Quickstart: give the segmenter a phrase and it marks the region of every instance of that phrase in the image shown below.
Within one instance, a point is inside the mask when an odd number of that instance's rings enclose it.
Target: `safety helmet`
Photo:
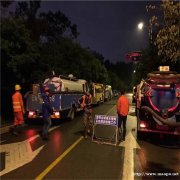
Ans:
[[[21,88],[22,87],[18,84],[15,85],[15,90],[20,90]]]
[[[45,92],[49,92],[50,91],[49,87],[46,86],[44,89]]]

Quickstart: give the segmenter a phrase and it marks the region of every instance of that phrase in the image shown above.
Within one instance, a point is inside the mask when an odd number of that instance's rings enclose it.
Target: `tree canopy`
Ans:
[[[117,64],[119,69],[115,66],[111,65],[111,68],[105,65],[105,61],[103,55],[89,48],[82,47],[76,40],[79,34],[77,29],[77,25],[72,23],[61,11],[51,12],[53,11],[45,12],[40,12],[41,1],[25,1],[16,3],[16,9],[7,16],[4,16],[1,20],[1,41],[2,63],[3,68],[2,73],[2,86],[13,87],[12,85],[18,83],[23,84],[26,92],[32,83],[33,83],[42,81],[46,76],[51,74],[53,70],[57,74],[65,75],[72,74],[78,78],[85,79],[89,81],[113,85],[114,87],[118,89],[123,86],[123,84],[129,84],[129,79],[127,83],[125,82],[126,78],[123,77],[123,73],[119,73],[125,68],[124,63]],[[2,3],[4,10],[14,1],[7,3]]]
[[[180,2],[178,1],[167,0],[163,0],[161,5],[159,7],[150,5],[147,10],[154,10],[157,15],[153,15],[149,22],[150,28],[153,30],[157,30],[157,32],[154,43],[158,50],[158,55],[161,56],[162,61],[166,62],[169,61],[173,63],[174,63],[180,60],[180,49],[179,51],[180,44],[180,40],[179,36],[180,30],[179,24],[180,26]]]

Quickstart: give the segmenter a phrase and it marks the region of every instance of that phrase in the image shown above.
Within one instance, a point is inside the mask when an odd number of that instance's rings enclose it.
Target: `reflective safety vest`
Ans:
[[[23,101],[21,93],[17,91],[17,92],[14,93],[12,97],[12,101],[13,107],[14,112],[17,112],[24,111]]]
[[[84,108],[86,104],[91,104],[92,96],[90,95],[88,96],[84,95],[83,97],[82,95],[82,100],[81,107]]]

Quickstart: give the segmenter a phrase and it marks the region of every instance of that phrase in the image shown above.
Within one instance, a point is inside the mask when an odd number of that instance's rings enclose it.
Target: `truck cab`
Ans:
[[[92,96],[92,104],[99,104],[104,102],[104,85],[100,83],[91,83],[90,86],[90,92]]]

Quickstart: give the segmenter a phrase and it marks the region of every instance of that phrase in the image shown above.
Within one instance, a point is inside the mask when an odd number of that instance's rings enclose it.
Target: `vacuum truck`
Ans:
[[[170,134],[179,136],[180,134],[180,78],[180,74],[174,71],[170,71],[168,66],[163,66],[159,68],[159,71],[155,71],[148,74],[146,79],[141,80],[140,84],[137,85],[136,98],[136,104],[137,126],[137,138],[140,139],[144,137],[148,133]]]

